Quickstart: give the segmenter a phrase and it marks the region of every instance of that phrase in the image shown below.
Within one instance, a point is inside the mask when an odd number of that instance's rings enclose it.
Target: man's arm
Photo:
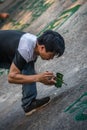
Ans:
[[[13,62],[12,65],[11,65],[8,77],[8,81],[9,83],[22,84],[27,83],[40,82],[48,85],[52,85],[56,83],[55,82],[53,79],[51,80],[48,79],[55,76],[53,74],[52,72],[46,72],[38,74],[32,75],[27,75],[21,74],[21,72],[16,66]]]
[[[21,74],[20,70],[16,67],[14,63],[11,64],[13,65],[11,65],[9,73],[8,78],[9,83],[15,83],[20,84],[27,83],[38,82],[38,76],[37,75],[33,75],[29,76],[27,75]]]

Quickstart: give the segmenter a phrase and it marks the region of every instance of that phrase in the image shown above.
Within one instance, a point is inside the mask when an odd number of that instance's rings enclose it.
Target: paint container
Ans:
[[[63,74],[59,73],[56,73],[56,77],[55,78],[56,82],[55,87],[59,88],[63,86],[61,85],[64,84],[67,86],[67,85],[63,80]]]
[[[55,85],[57,88],[62,87],[63,79],[63,74],[59,73],[56,73],[56,84]]]

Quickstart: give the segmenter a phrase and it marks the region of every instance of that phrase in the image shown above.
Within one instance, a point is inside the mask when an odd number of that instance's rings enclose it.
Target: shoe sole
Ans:
[[[37,111],[41,109],[50,103],[51,99],[50,98],[49,102],[35,109],[34,109],[31,111],[27,113],[24,114],[27,116],[28,116]]]

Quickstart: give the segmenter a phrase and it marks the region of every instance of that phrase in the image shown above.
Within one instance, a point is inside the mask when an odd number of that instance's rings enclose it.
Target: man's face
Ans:
[[[39,49],[39,53],[40,57],[44,60],[49,60],[54,58],[55,54],[54,52],[46,52],[46,50],[44,45],[41,45]]]

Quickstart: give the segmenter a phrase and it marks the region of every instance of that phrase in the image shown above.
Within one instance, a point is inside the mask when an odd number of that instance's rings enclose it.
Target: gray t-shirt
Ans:
[[[23,37],[21,37],[19,42],[18,51],[25,60],[27,63],[31,61],[34,61],[36,58],[36,54],[35,56],[34,49],[36,45],[37,39],[37,37],[35,35],[28,33],[25,34],[21,36]]]

